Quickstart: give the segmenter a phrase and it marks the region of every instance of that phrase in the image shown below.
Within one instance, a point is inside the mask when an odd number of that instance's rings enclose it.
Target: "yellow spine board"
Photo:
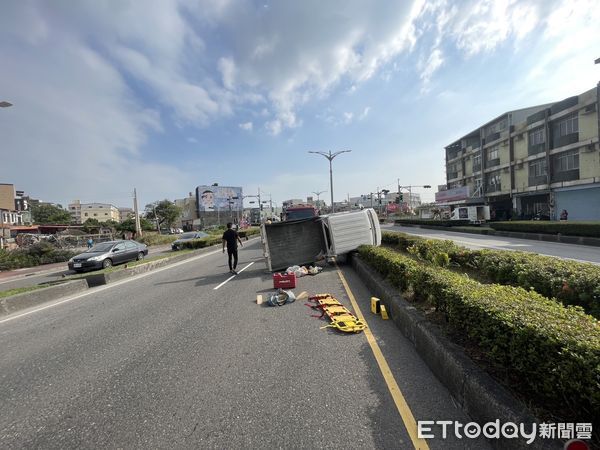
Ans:
[[[366,328],[366,324],[360,320],[336,299],[329,294],[320,294],[309,298],[309,301],[316,304],[311,308],[322,310],[323,314],[327,316],[331,322],[327,326],[322,328],[332,327],[344,332],[358,333],[362,331]]]

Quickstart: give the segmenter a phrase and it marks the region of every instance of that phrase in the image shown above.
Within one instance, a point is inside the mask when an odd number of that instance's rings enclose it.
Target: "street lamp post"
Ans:
[[[331,203],[332,213],[336,212],[335,211],[333,196],[333,187],[332,166],[332,162],[335,157],[343,153],[350,152],[352,150],[344,150],[333,153],[329,149],[328,153],[316,151],[309,151],[309,153],[319,154],[329,160],[330,174],[330,185]]]
[[[312,191],[313,194],[317,195],[317,207],[320,208],[320,194],[327,192],[328,191],[322,190],[324,191]]]

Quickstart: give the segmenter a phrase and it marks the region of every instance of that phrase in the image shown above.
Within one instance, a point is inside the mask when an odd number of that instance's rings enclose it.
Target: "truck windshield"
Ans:
[[[316,212],[314,208],[305,208],[301,209],[287,210],[286,213],[286,220],[294,220],[314,217],[316,216]]]

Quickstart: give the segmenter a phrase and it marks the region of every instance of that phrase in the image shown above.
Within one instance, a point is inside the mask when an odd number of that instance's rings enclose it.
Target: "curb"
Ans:
[[[88,285],[85,280],[71,280],[73,281],[59,282],[60,284],[39,289],[29,292],[18,294],[0,299],[0,316],[8,315],[18,311],[26,309],[47,302],[59,299],[63,297],[79,293],[88,289]]]
[[[26,292],[8,297],[0,298],[0,317],[6,315],[44,303],[52,301],[84,291],[90,288],[107,284],[143,273],[200,255],[212,251],[221,244],[217,244],[200,249],[196,252],[173,256],[150,262],[136,267],[120,269],[113,272],[98,274],[93,274],[85,276],[80,279],[58,282],[58,285],[38,289],[30,292]]]
[[[447,231],[470,234],[507,237],[540,241],[581,245],[600,247],[600,238],[595,238],[591,237],[556,234],[514,232],[495,230],[465,230],[460,227],[449,227],[429,225],[398,223],[394,222],[393,226],[398,226]]]
[[[523,404],[468,357],[460,347],[449,340],[437,326],[428,321],[417,309],[402,298],[397,290],[359,258],[357,254],[351,254],[351,264],[359,276],[373,294],[380,298],[397,327],[412,342],[420,356],[438,379],[447,389],[466,414],[480,425],[497,420],[502,424],[509,422],[528,425],[539,422]],[[529,448],[542,450],[563,448],[561,442],[542,439],[537,438],[531,445],[526,445],[522,439],[507,439],[487,440],[493,447],[501,449],[522,449],[524,445]]]
[[[196,252],[164,258],[146,263],[135,267],[118,269],[113,272],[87,275],[82,278],[88,283],[87,284],[90,288],[107,284],[150,271],[156,268],[163,267],[167,265],[188,259],[213,250],[217,245],[207,247],[203,248]]]

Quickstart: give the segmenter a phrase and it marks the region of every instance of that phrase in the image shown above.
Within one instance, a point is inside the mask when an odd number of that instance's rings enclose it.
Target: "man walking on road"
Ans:
[[[238,259],[237,242],[239,242],[240,246],[243,246],[242,242],[237,232],[232,229],[232,222],[227,223],[227,229],[224,233],[222,238],[223,246],[223,254],[225,251],[225,246],[227,243],[228,261],[229,265],[230,273],[237,274],[236,270]],[[232,256],[233,258],[233,265],[232,262]]]

